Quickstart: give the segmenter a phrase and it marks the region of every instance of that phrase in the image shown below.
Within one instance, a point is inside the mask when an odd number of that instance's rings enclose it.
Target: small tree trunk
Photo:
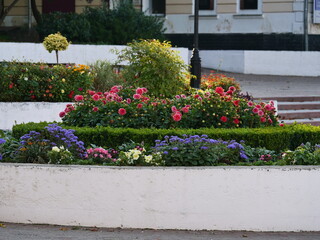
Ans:
[[[58,50],[55,50],[56,54],[56,55],[57,65],[58,63]]]
[[[34,17],[38,25],[39,24],[42,22],[42,16],[39,11],[37,7],[36,2],[35,0],[31,0],[31,6],[33,14]]]
[[[0,0],[0,26],[1,26],[3,22],[5,17],[6,17],[9,12],[19,0],[14,0],[5,10],[4,5],[4,0]]]

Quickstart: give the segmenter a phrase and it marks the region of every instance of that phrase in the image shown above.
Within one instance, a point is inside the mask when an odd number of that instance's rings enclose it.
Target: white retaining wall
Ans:
[[[16,164],[9,164],[1,163],[0,168],[0,222],[28,223],[89,226],[115,228],[119,227],[125,228],[177,229],[204,230],[295,231],[320,231],[320,168],[312,166],[308,167],[193,167],[173,167],[169,168],[159,167],[110,167],[88,166],[59,166]]]
[[[242,50],[234,51],[224,51],[204,50],[199,52],[202,62],[202,67],[209,68],[218,69],[218,70],[250,74],[280,75],[295,76],[320,76],[320,52],[310,52],[288,51],[240,51]]]
[[[112,63],[116,62],[117,56],[110,50],[114,49],[121,50],[127,46],[103,45],[87,45],[71,44],[66,51],[59,51],[59,62],[62,63],[90,64],[98,60],[106,60]],[[55,52],[49,53],[44,47],[41,43],[10,43],[2,42],[0,45],[0,61],[10,61],[14,60],[23,61],[39,62],[50,63],[56,63],[56,56]],[[185,63],[189,63],[189,53],[188,49],[184,48],[172,48],[178,51]]]
[[[13,125],[21,123],[34,122],[49,121],[47,122],[58,121],[62,121],[58,114],[65,109],[67,103],[60,103],[38,102],[0,102],[0,129],[7,130],[12,129]]]

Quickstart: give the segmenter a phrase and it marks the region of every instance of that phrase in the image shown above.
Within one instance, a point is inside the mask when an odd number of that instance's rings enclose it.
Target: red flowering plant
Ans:
[[[62,65],[57,65],[51,66],[42,63],[14,62],[4,62],[0,64],[0,101],[37,101],[60,102],[71,102],[75,95],[85,93],[92,85],[93,78],[88,67],[84,65],[72,65],[68,66]]]
[[[230,86],[233,90],[233,94],[237,94],[240,93],[241,87],[240,89],[240,85],[234,78],[228,77],[225,75],[220,73],[216,73],[213,71],[211,71],[209,75],[202,75],[201,82],[201,89],[205,90],[209,89],[213,89],[214,91],[217,87],[221,87],[226,92],[230,90]]]
[[[222,87],[218,87],[214,90],[203,91],[203,90],[196,91],[187,96],[183,94],[170,98],[157,98],[149,96],[147,88],[124,88],[121,86],[114,86],[110,90],[103,93],[101,92],[88,91],[87,95],[77,95],[73,98],[77,101],[73,105],[69,104],[60,114],[65,125],[74,126],[105,126],[120,127],[143,128],[189,128],[212,127],[220,128],[241,127],[251,127],[272,126],[276,124],[277,120],[275,114],[275,109],[273,105],[264,103],[258,104],[232,96],[236,90],[230,91],[225,91]]]

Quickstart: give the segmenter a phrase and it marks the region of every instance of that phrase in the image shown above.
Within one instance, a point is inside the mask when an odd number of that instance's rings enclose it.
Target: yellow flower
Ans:
[[[66,80],[64,78],[60,81],[65,82]]]
[[[65,92],[62,88],[61,93],[65,93]]]

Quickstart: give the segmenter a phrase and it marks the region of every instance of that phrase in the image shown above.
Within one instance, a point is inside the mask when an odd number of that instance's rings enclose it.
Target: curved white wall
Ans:
[[[2,164],[0,166],[0,222],[32,223],[49,224],[90,226],[114,228],[140,228],[163,229],[217,230],[280,231],[320,231],[320,210],[319,206],[320,198],[320,167],[291,167],[168,167],[110,167],[88,166],[59,166],[16,164]]]
[[[312,77],[320,76],[320,52],[283,51],[251,51],[229,50],[225,51],[213,50],[204,50],[200,51],[200,55],[203,67],[217,69],[219,70],[249,74],[273,75],[296,76],[314,76]]]
[[[105,45],[87,45],[71,44],[66,51],[59,51],[59,63],[65,63],[88,64],[93,63],[98,60],[106,60],[112,62],[116,61],[117,57],[111,50],[115,49],[120,50],[127,46]],[[38,43],[12,43],[0,42],[0,61],[10,61],[14,60],[23,61],[39,62],[50,63],[56,63],[56,57],[55,52],[50,53],[46,50],[42,44]],[[189,63],[189,56],[188,49],[184,48],[174,48],[172,49],[177,50],[185,63]]]
[[[58,114],[65,109],[67,103],[60,103],[38,102],[0,102],[0,129],[7,130],[12,129],[12,126],[16,124],[31,122],[37,122],[46,121],[50,122],[55,121],[62,121]]]

